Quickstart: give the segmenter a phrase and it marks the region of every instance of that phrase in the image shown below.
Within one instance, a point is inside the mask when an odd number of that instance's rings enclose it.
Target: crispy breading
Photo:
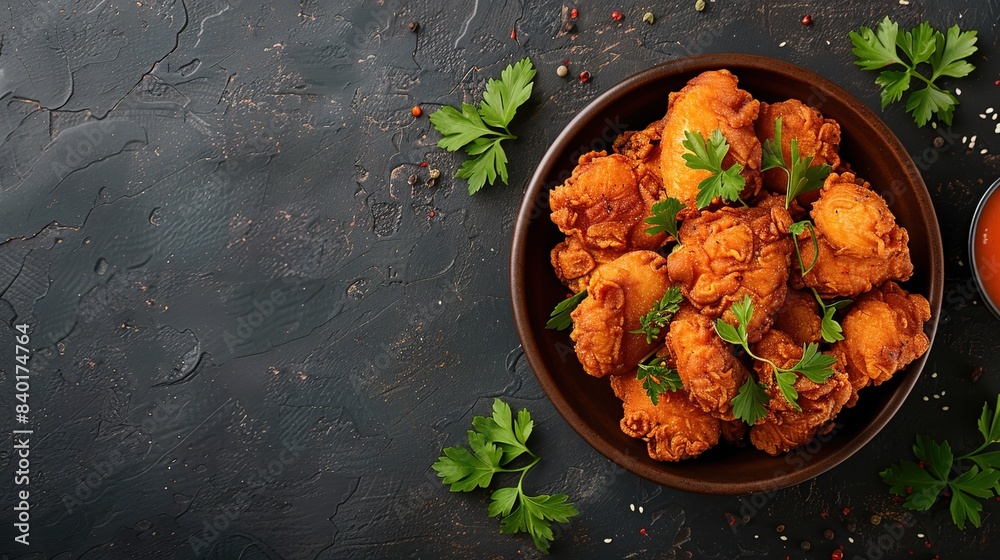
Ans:
[[[755,195],[761,188],[761,145],[754,130],[754,122],[758,115],[759,102],[745,91],[737,88],[738,79],[727,70],[705,71],[693,78],[679,91],[670,94],[668,108],[661,136],[661,175],[666,196],[677,198],[690,209],[695,209],[699,183],[710,176],[710,171],[689,168],[683,158],[685,131],[698,132],[706,139],[718,128],[731,146],[721,165],[727,169],[736,162],[743,166],[742,174],[746,181],[742,198],[747,199]]]
[[[703,212],[697,217],[684,221],[679,232],[682,245],[668,256],[668,267],[671,280],[680,285],[684,296],[710,319],[721,317],[735,326],[736,320],[729,307],[749,294],[754,304],[755,311],[748,329],[750,342],[756,341],[771,324],[774,312],[782,306],[785,298],[794,243],[788,229],[792,222],[781,197],[771,197],[756,207],[744,208],[725,207],[713,212]]]
[[[632,251],[611,262],[599,266],[591,276],[587,288],[588,294],[572,313],[573,327],[571,338],[575,343],[576,354],[586,372],[596,377],[626,373],[635,370],[638,364],[653,348],[646,340],[646,334],[629,332],[640,328],[640,319],[664,294],[670,286],[664,258],[654,251]]]
[[[832,351],[845,365],[853,390],[848,406],[856,404],[858,391],[869,385],[878,385],[890,379],[894,374],[925,353],[929,347],[929,338],[923,331],[923,324],[931,317],[929,302],[921,295],[905,291],[894,282],[887,283],[860,296],[849,309],[841,322],[844,338],[833,345]]]
[[[782,307],[776,312],[773,328],[781,331],[790,336],[795,343],[800,345],[804,343],[821,341],[822,333],[822,319],[819,313],[819,304],[811,293],[803,290],[789,289]]]
[[[666,347],[676,366],[677,371],[691,400],[702,410],[722,420],[734,420],[731,402],[746,379],[748,374],[744,367],[731,352],[730,346],[718,336],[710,319],[685,302],[672,320],[666,338]]]
[[[659,181],[646,169],[638,169],[633,161],[620,154],[607,155],[603,152],[590,152],[581,156],[570,178],[550,192],[551,219],[567,237],[566,241],[556,246],[551,253],[551,261],[561,280],[576,293],[588,285],[589,275],[596,266],[611,261],[629,251],[637,249],[659,249],[665,238],[665,234],[650,235],[644,231],[649,226],[643,222],[649,216],[659,194]]]
[[[840,367],[834,366],[834,374],[820,384],[803,375],[798,375],[793,385],[798,394],[797,400],[798,410],[783,396],[776,382],[773,367],[765,362],[756,362],[754,366],[760,380],[770,398],[767,405],[768,413],[750,428],[750,439],[754,446],[772,455],[777,455],[809,442],[822,428],[835,418],[850,397],[852,392],[848,376]],[[782,368],[790,368],[802,358],[802,347],[781,331],[769,330],[754,348],[755,354],[774,363]]]
[[[913,268],[908,247],[908,235],[905,228],[898,226],[884,199],[872,190],[869,184],[859,179],[852,173],[832,174],[828,177],[810,214],[815,224],[819,251],[814,267],[801,279],[805,285],[814,288],[824,297],[844,296],[853,297],[889,280],[904,281],[910,278]],[[816,253],[812,241],[806,233],[797,239],[804,263],[811,263]]]
[[[720,420],[705,412],[691,402],[683,389],[676,392],[663,392],[658,397],[658,404],[654,406],[639,380],[633,374],[611,377],[612,387],[617,397],[623,401],[624,415],[620,423],[621,430],[628,436],[645,440],[650,458],[662,461],[678,461],[697,456],[718,443],[721,429]]]

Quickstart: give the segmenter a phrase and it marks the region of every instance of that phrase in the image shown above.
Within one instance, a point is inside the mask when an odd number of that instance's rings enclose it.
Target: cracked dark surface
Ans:
[[[655,25],[640,22],[647,4],[573,4],[581,9],[575,33],[560,33],[563,2],[149,0],[9,1],[0,13],[0,319],[33,325],[31,546],[13,543],[13,414],[0,414],[4,444],[0,450],[0,558],[149,558],[276,559],[541,557],[528,540],[498,534],[498,521],[486,516],[487,492],[451,495],[429,468],[444,446],[460,443],[473,415],[486,413],[494,395],[530,408],[538,424],[532,439],[544,459],[525,482],[538,492],[567,492],[583,513],[558,531],[553,556],[569,558],[801,558],[800,541],[811,540],[813,557],[822,558],[843,544],[846,558],[946,554],[988,558],[997,554],[996,503],[986,504],[984,528],[957,532],[943,507],[909,517],[888,495],[876,473],[907,452],[915,432],[969,445],[978,408],[1000,390],[997,323],[977,299],[967,263],[966,232],[978,197],[1000,172],[1000,140],[977,114],[996,103],[998,0],[937,5],[884,3],[714,2],[700,15],[689,0],[657,3]],[[948,263],[942,324],[925,373],[897,417],[871,444],[832,472],[772,495],[719,497],[684,494],[640,480],[595,453],[554,413],[522,356],[511,316],[507,276],[511,229],[523,187],[548,144],[579,109],[622,78],[655,63],[702,52],[750,52],[788,60],[828,76],[877,109],[874,75],[853,68],[847,31],[878,22],[884,11],[908,27],[923,20],[981,30],[976,73],[954,84],[964,89],[954,131],[980,137],[975,151],[948,144],[923,173],[938,210]],[[478,99],[488,78],[526,54],[540,70],[510,149],[511,184],[468,197],[463,182],[452,179],[460,159],[436,148],[426,115],[440,105]],[[916,159],[931,146],[935,131],[917,128],[898,106],[882,114]],[[4,359],[0,411],[14,408],[10,357]],[[873,549],[890,522],[912,519],[887,550]],[[595,77],[586,85],[554,75],[563,60]],[[0,333],[0,346],[13,354],[13,330]],[[431,187],[423,161],[443,172]],[[977,365],[984,373],[974,384],[967,374]],[[812,13],[814,25],[799,25],[803,13]],[[624,22],[611,21],[612,9],[622,9]],[[419,102],[426,117],[409,114]]]

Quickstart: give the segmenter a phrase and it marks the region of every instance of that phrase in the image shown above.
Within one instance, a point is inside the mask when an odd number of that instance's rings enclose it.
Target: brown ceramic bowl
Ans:
[[[644,441],[628,437],[618,429],[623,407],[606,380],[585,375],[574,354],[568,330],[560,332],[544,329],[551,309],[567,295],[550,266],[549,251],[564,237],[549,219],[548,193],[570,175],[579,155],[593,149],[609,149],[618,132],[642,128],[665,113],[668,93],[682,88],[689,79],[706,70],[727,68],[740,78],[740,86],[762,101],[775,102],[794,97],[820,109],[825,116],[839,121],[842,131],[841,156],[888,201],[899,223],[908,229],[915,274],[903,287],[928,297],[933,316],[924,329],[933,342],[942,300],[943,258],[939,227],[929,194],[908,153],[879,117],[842,88],[816,74],[783,61],[741,54],[713,54],[680,59],[649,68],[617,85],[583,109],[560,134],[544,156],[528,186],[516,221],[511,258],[511,287],[515,322],[526,357],[544,391],[565,420],[596,450],[624,468],[644,478],[674,488],[700,493],[735,494],[774,490],[813,478],[842,462],[871,440],[889,421],[908,395],[926,361],[927,353],[883,385],[864,389],[857,405],[839,414],[836,429],[829,435],[776,458],[755,449],[720,445],[694,459],[671,464],[649,459]]]

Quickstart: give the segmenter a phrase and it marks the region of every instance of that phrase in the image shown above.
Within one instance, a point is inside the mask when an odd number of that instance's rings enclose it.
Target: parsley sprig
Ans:
[[[821,188],[832,170],[829,164],[812,165],[815,156],[804,157],[800,156],[797,138],[792,138],[790,144],[790,164],[785,161],[782,146],[782,120],[779,116],[775,122],[775,134],[773,139],[766,140],[763,144],[762,171],[778,168],[783,169],[787,176],[787,184],[785,208],[789,208],[792,202],[798,195]]]
[[[654,204],[651,209],[651,216],[645,219],[645,223],[653,226],[645,229],[646,234],[655,235],[662,232],[667,232],[680,244],[678,224],[676,216],[684,207],[684,204],[674,197],[666,197],[668,198]]]
[[[494,400],[492,417],[474,417],[472,430],[468,431],[469,448],[458,446],[448,447],[432,466],[444,483],[450,486],[451,492],[466,492],[489,486],[495,473],[520,473],[517,486],[500,488],[492,493],[488,511],[490,517],[501,517],[501,532],[506,534],[529,533],[539,551],[547,554],[553,538],[552,523],[564,523],[579,513],[565,494],[530,496],[523,491],[524,476],[541,458],[528,449],[527,442],[534,424],[527,409],[520,410],[515,418],[509,405],[498,398]],[[520,467],[510,467],[512,461],[524,455],[531,457],[530,463]]]
[[[794,237],[794,246],[800,267],[803,276],[807,275],[815,265],[818,259],[819,248],[818,247],[818,239],[811,220],[807,219],[789,225],[789,231]],[[803,261],[797,239],[807,228],[813,245],[813,258],[810,265],[806,267]]]
[[[727,169],[723,169],[722,162],[730,148],[720,129],[716,129],[710,135],[707,141],[700,132],[686,130],[682,145],[687,151],[682,156],[689,168],[710,171],[711,175],[698,184],[699,193],[696,198],[696,205],[699,210],[709,206],[717,195],[724,201],[740,201],[745,207],[746,205],[739,196],[745,186],[745,179],[741,174],[743,167],[740,163],[735,163]]]
[[[506,185],[508,181],[507,156],[500,142],[517,138],[508,128],[518,108],[530,98],[536,72],[529,58],[526,57],[513,65],[509,65],[502,71],[500,80],[491,78],[487,83],[483,99],[479,107],[463,102],[460,111],[450,106],[444,106],[430,115],[430,122],[442,136],[437,145],[449,151],[464,150],[471,158],[463,162],[455,177],[467,179],[470,194],[476,193],[487,183],[494,184],[498,176]]]
[[[912,510],[929,510],[946,487],[951,493],[950,511],[953,522],[960,529],[964,529],[967,520],[977,527],[981,525],[980,513],[983,507],[979,500],[1000,496],[1000,451],[985,451],[989,446],[1000,443],[1000,396],[997,397],[997,408],[992,409],[985,403],[978,422],[979,431],[985,442],[976,450],[956,458],[948,441],[939,442],[918,435],[913,450],[914,455],[920,462],[905,460],[895,463],[880,473],[881,479],[889,485],[891,494],[905,497],[904,506]],[[966,469],[963,464],[964,460],[973,464]]]
[[[561,331],[573,325],[571,313],[588,294],[587,290],[583,290],[569,297],[557,304],[550,314],[550,318],[545,325],[547,329],[557,330]]]
[[[881,87],[881,104],[883,109],[891,103],[901,100],[913,80],[924,82],[926,86],[910,93],[904,107],[914,118],[918,126],[922,127],[935,115],[943,122],[950,125],[958,100],[951,92],[942,88],[935,83],[941,77],[961,78],[972,72],[976,68],[964,59],[976,52],[977,31],[961,31],[957,24],[949,28],[946,35],[934,29],[926,21],[909,31],[900,32],[898,24],[885,17],[878,25],[876,31],[866,27],[849,34],[853,45],[852,51],[857,57],[855,64],[866,70],[882,70],[875,82]],[[929,78],[916,69],[922,64],[929,64],[932,70]],[[903,70],[883,70],[894,64],[901,65]]]
[[[639,364],[637,372],[637,379],[642,381],[642,385],[654,406],[658,405],[659,395],[665,392],[674,392],[683,387],[683,383],[677,371],[668,367],[664,359],[655,355],[644,363]]]
[[[844,339],[842,327],[840,323],[833,318],[837,311],[851,304],[853,300],[849,299],[844,299],[828,303],[824,302],[815,288],[811,288],[814,296],[819,305],[822,314],[821,327],[821,333],[823,340],[829,343],[833,343]]]
[[[733,304],[730,308],[738,321],[738,326],[734,327],[720,318],[716,320],[715,329],[719,336],[728,343],[740,345],[751,358],[769,364],[773,369],[777,386],[786,400],[796,410],[802,410],[797,402],[798,394],[793,386],[799,375],[803,375],[815,383],[821,383],[827,380],[834,372],[832,367],[835,362],[835,357],[819,352],[818,344],[814,343],[803,344],[803,354],[799,361],[789,368],[781,368],[771,361],[754,354],[750,348],[746,327],[752,318],[754,306],[749,295],[745,295],[743,299]],[[765,415],[764,405],[768,402],[767,395],[751,375],[732,401],[735,416],[751,425]]]
[[[647,344],[652,344],[661,331],[678,311],[683,298],[680,286],[670,286],[660,300],[656,301],[647,313],[640,317],[640,329],[629,331],[634,334],[645,334]]]

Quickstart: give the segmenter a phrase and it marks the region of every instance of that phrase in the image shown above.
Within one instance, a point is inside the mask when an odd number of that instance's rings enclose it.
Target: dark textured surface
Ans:
[[[639,21],[649,4],[580,2],[578,33],[559,35],[560,2],[360,2],[215,0],[10,2],[0,13],[0,194],[0,316],[6,324],[31,324],[31,546],[13,543],[14,330],[4,327],[0,467],[0,553],[9,558],[538,558],[529,540],[498,535],[498,520],[486,517],[487,493],[451,495],[429,469],[443,446],[460,442],[474,414],[485,414],[494,395],[531,409],[538,423],[532,439],[544,459],[525,481],[533,491],[566,491],[583,513],[556,531],[555,557],[646,558],[826,557],[840,544],[847,558],[996,556],[996,503],[986,504],[984,527],[960,532],[951,526],[945,506],[911,516],[890,498],[876,473],[906,452],[916,432],[945,437],[962,450],[974,445],[977,409],[1000,390],[999,325],[978,300],[967,263],[967,231],[978,197],[1000,172],[1000,143],[994,122],[978,116],[1000,99],[996,0],[957,2],[715,2],[698,14],[689,0],[656,3],[654,26]],[[950,85],[963,89],[954,124],[939,151],[931,143],[940,131],[918,129],[898,105],[881,114],[921,167],[941,222],[947,266],[941,326],[924,374],[896,417],[872,443],[838,468],[809,482],[769,495],[713,497],[671,491],[626,474],[592,450],[553,412],[520,353],[512,322],[507,277],[511,227],[524,185],[548,144],[581,106],[624,77],[660,61],[701,52],[746,52],[786,59],[831,79],[878,109],[874,75],[853,67],[847,31],[876,23],[885,13],[909,27],[926,18],[941,29],[954,23],[981,31],[974,75]],[[515,127],[522,137],[510,145],[511,183],[470,197],[452,177],[460,159],[435,148],[437,134],[409,111],[478,98],[486,79],[525,54],[540,68],[534,96]],[[587,84],[554,75],[563,58],[594,75]],[[443,173],[430,187],[421,160]],[[972,151],[960,139],[978,135]]]

